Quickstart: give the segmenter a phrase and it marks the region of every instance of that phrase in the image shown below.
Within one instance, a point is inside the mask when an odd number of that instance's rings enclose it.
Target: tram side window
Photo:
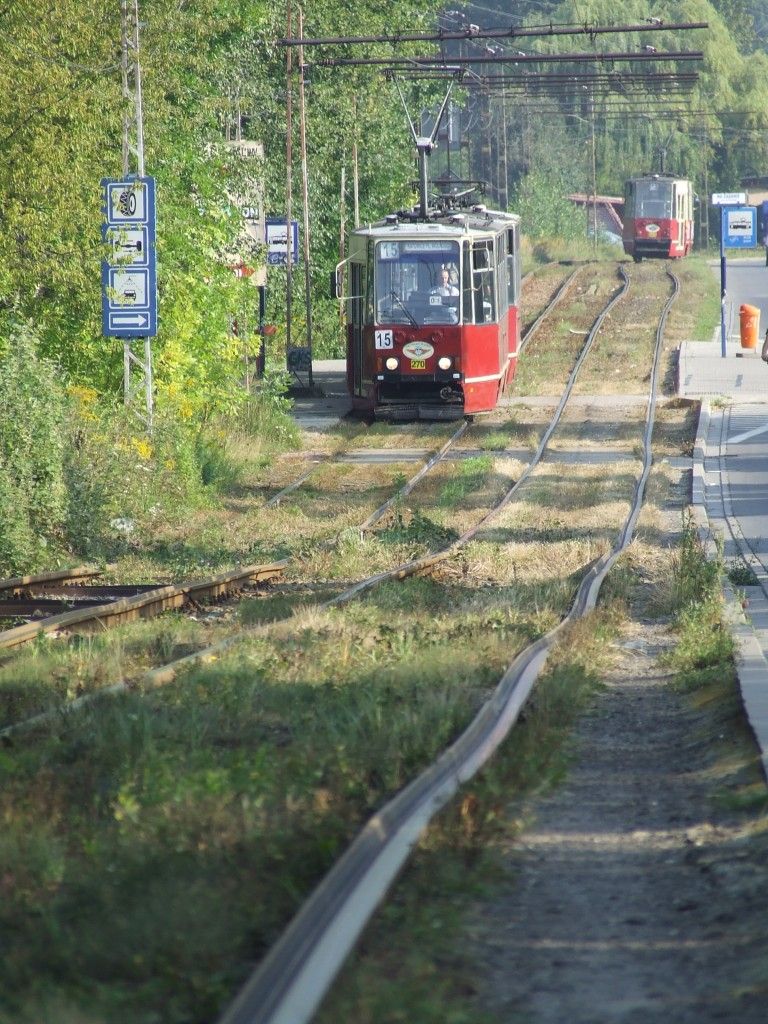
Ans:
[[[505,314],[509,304],[509,294],[507,284],[507,266],[505,238],[503,233],[496,238],[496,265],[495,272],[496,292],[499,316],[500,318]]]
[[[369,239],[367,249],[367,258],[365,266],[362,269],[361,293],[364,297],[365,307],[365,324],[372,324],[374,321],[374,290],[373,286],[374,280],[373,268],[374,254],[373,242]]]
[[[495,317],[494,260],[493,243],[490,239],[474,243],[472,247],[471,295],[471,322],[478,324],[493,322]]]
[[[516,250],[517,250],[515,229],[511,228],[507,230],[506,282],[507,294],[507,307],[516,306],[518,295],[518,280]]]
[[[635,193],[634,182],[628,181],[626,187],[626,194],[624,210],[624,214],[625,220],[627,220],[635,215]]]
[[[362,323],[363,304],[364,298],[363,286],[364,268],[363,264],[352,262],[349,264],[350,270],[350,290],[348,316],[349,322],[356,326]]]

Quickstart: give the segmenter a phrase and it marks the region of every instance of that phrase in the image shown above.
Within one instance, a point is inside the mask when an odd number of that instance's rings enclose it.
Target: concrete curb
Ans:
[[[743,707],[760,752],[764,775],[768,780],[768,665],[761,645],[728,577],[723,574],[721,583],[724,605],[724,618],[734,640],[736,656],[736,670]],[[704,398],[702,402],[694,447],[691,502],[695,521],[700,539],[709,557],[717,557],[717,539],[707,511],[706,496],[705,459],[708,455],[707,439],[712,418],[712,412],[709,401]]]

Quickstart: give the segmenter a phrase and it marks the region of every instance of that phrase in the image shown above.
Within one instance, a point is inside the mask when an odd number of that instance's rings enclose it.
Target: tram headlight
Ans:
[[[450,369],[453,362],[452,358],[445,356],[439,358],[438,362],[438,366],[441,370],[446,371]]]
[[[390,371],[394,371],[398,369],[399,363],[398,359],[395,357],[390,357],[386,359],[385,365],[386,369]]]

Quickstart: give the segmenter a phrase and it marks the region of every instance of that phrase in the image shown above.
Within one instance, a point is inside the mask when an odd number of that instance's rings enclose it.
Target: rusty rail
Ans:
[[[179,608],[197,599],[224,597],[241,583],[271,579],[280,574],[289,562],[289,558],[268,564],[238,568],[198,582],[156,587],[130,597],[122,598],[86,608],[80,608],[25,623],[0,632],[0,649],[19,646],[41,635],[57,631],[87,631],[108,622],[113,624],[156,615],[164,611]]]

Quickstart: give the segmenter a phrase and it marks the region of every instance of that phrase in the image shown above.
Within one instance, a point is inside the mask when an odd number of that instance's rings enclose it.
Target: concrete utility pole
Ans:
[[[595,127],[595,107],[594,92],[590,88],[589,98],[591,129],[591,162],[592,184],[592,217],[593,239],[593,250],[596,255],[597,249],[597,224],[596,201],[596,150]]]
[[[309,357],[306,369],[309,389],[313,388],[312,357],[312,318],[311,295],[310,238],[310,229],[306,119],[305,78],[304,50],[300,46],[298,51],[299,63],[300,144],[301,154],[303,217],[303,248],[305,280],[306,347],[309,351]],[[299,37],[303,37],[303,11],[299,9]]]
[[[286,356],[292,348],[292,234],[292,163],[293,159],[292,148],[293,119],[292,106],[293,97],[292,90],[292,52],[290,48],[286,52]],[[287,0],[286,15],[288,36],[292,30],[292,19],[291,0]]]
[[[122,168],[124,180],[134,176],[141,178],[145,177],[141,71],[139,57],[139,23],[138,0],[121,0],[122,93],[123,101]],[[124,338],[124,402],[126,406],[131,406],[136,395],[143,387],[145,397],[145,419],[150,434],[153,426],[153,383],[151,338]],[[143,358],[134,350],[143,342]]]

